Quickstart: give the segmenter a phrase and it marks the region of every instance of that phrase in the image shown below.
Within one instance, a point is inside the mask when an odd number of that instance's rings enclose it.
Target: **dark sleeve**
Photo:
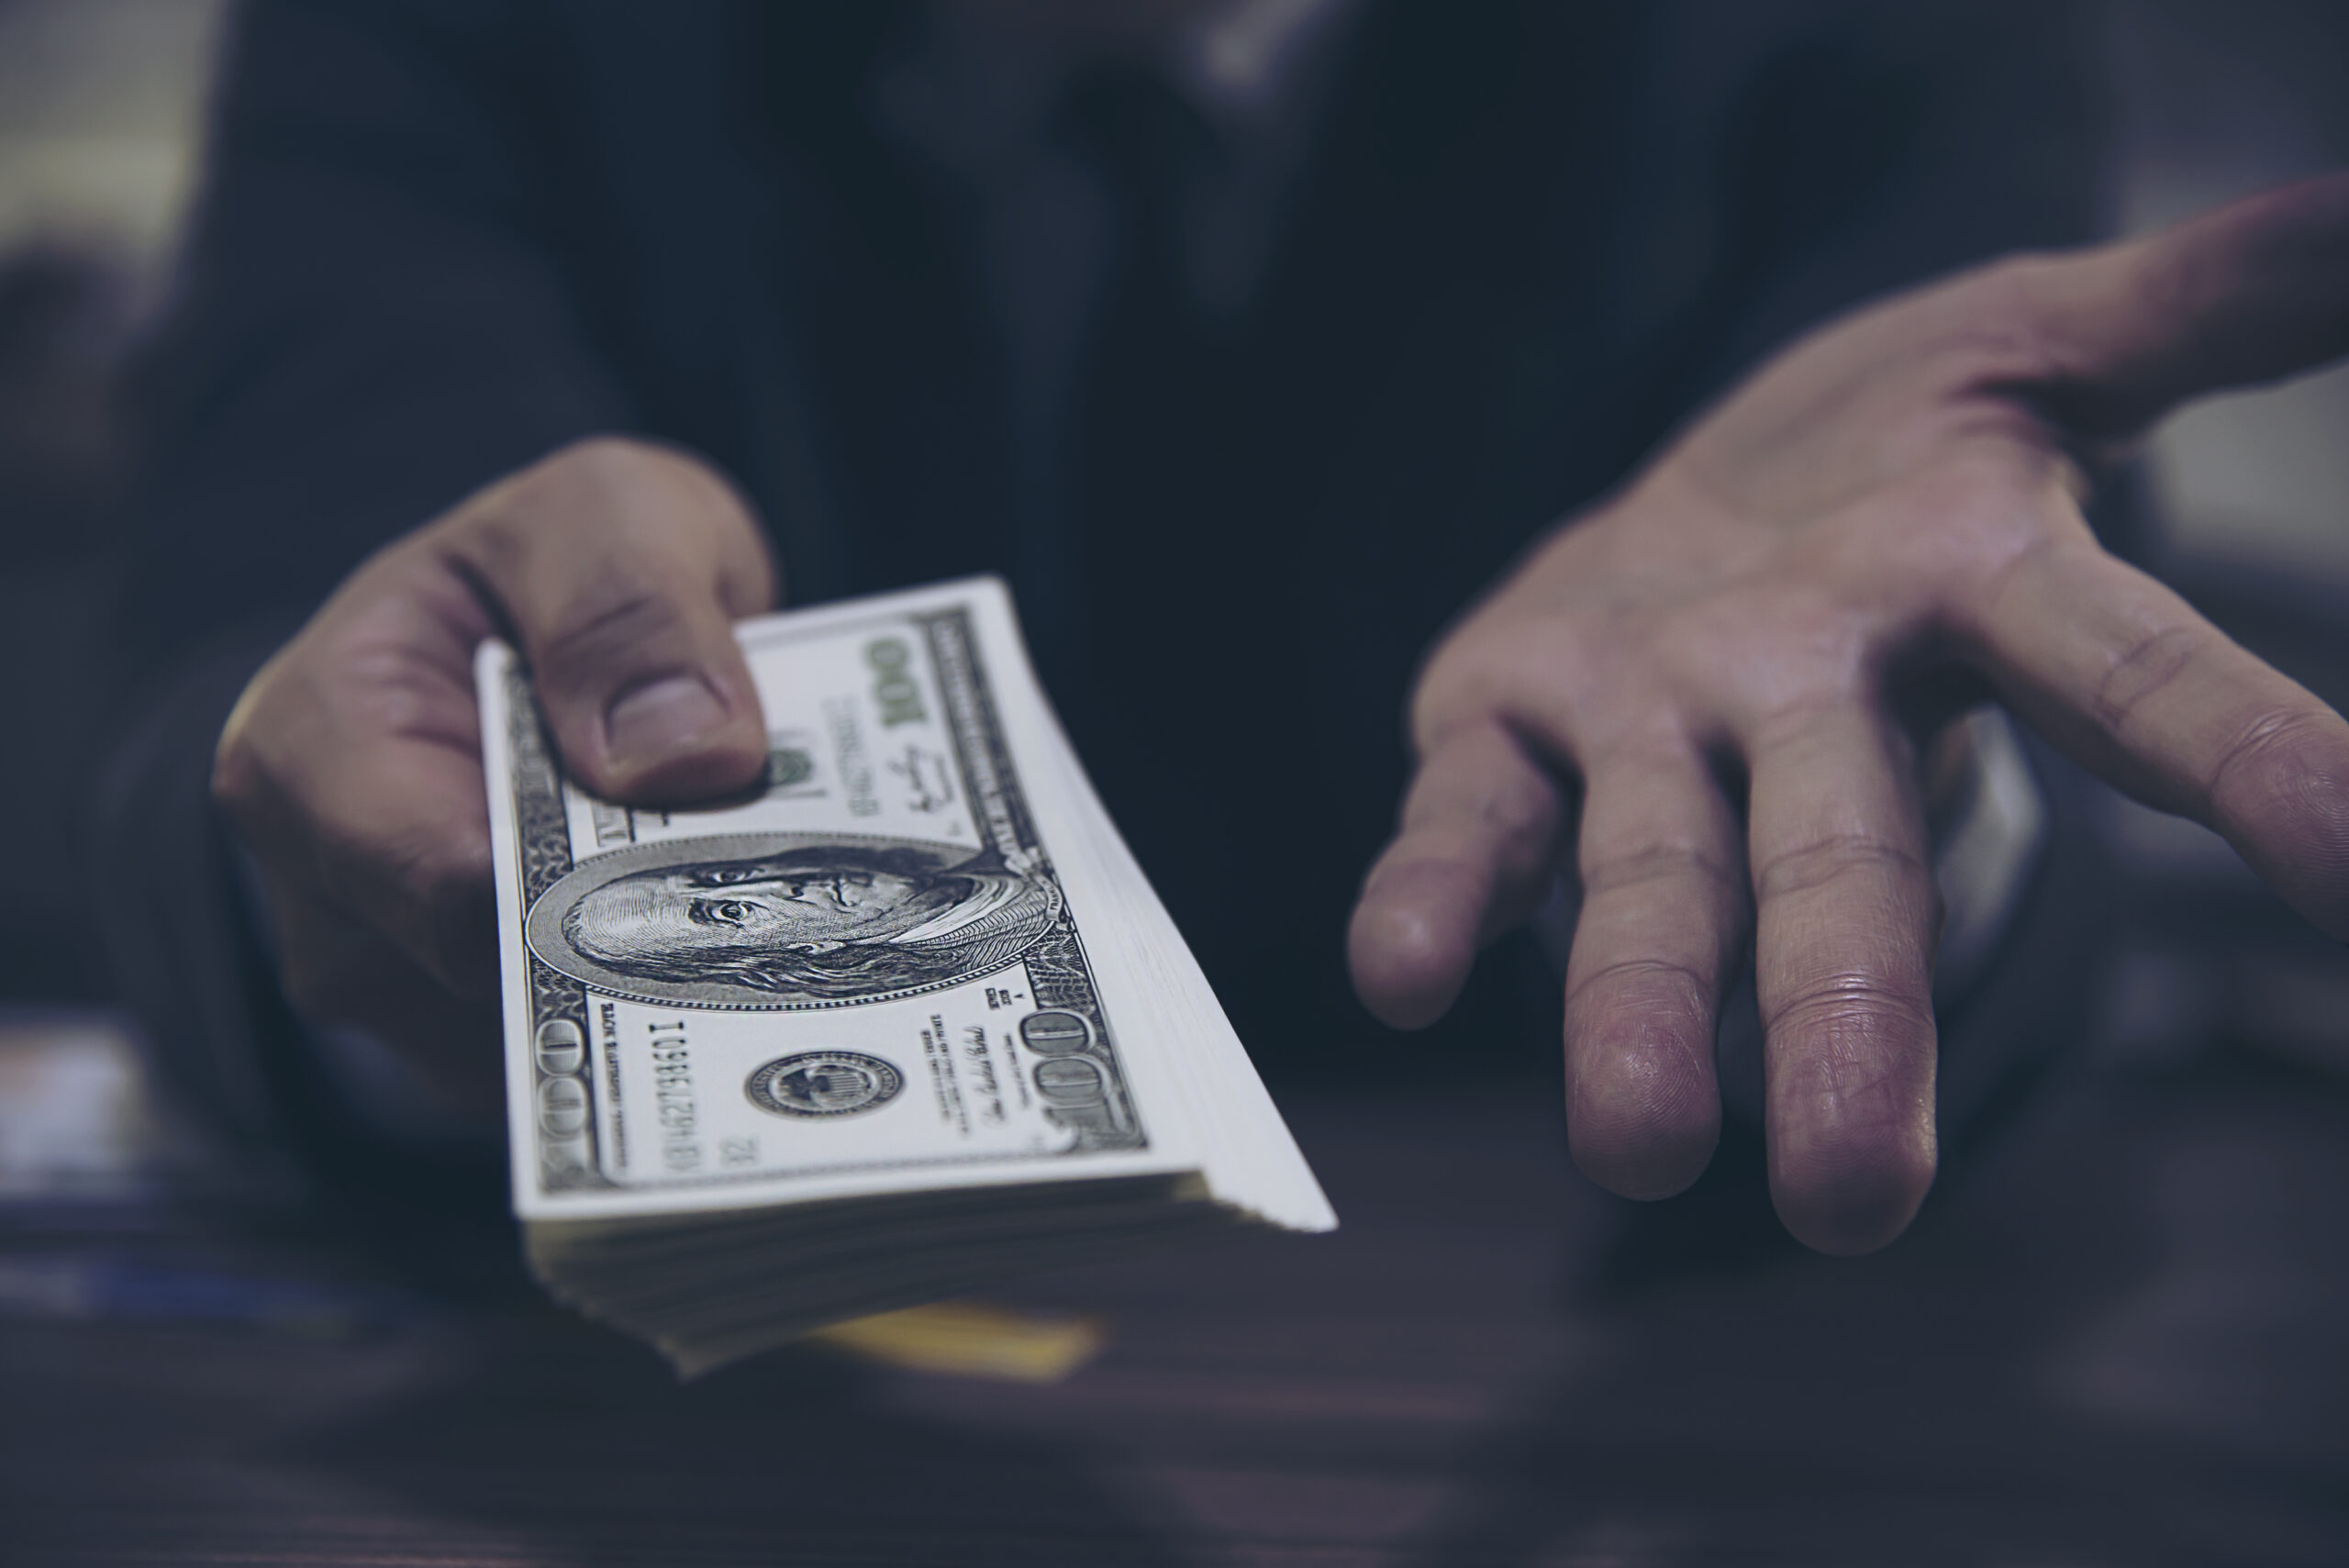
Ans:
[[[483,1],[260,0],[241,9],[217,100],[203,195],[173,301],[133,374],[131,409],[141,448],[139,530],[128,621],[149,654],[184,647],[256,618],[306,614],[367,553],[495,476],[579,434],[629,424],[629,401],[586,338],[559,261],[583,178],[575,161],[551,156],[565,118],[555,40],[525,6]]]
[[[1657,334],[1670,344],[1657,412],[1663,421],[1682,419],[1803,331],[1868,300],[2003,254],[2084,244],[2109,231],[2112,118],[2101,34],[2093,7],[2066,0],[1686,0],[1635,7],[1643,41],[1630,53],[1646,77],[1631,94],[1642,126],[1624,144],[1623,211],[1604,271],[1635,336],[1641,317],[1674,324]]]
[[[582,207],[578,169],[547,155],[563,123],[556,29],[524,6],[484,0],[257,0],[240,8],[215,106],[204,190],[173,298],[128,385],[139,460],[121,628],[143,679],[119,731],[95,808],[98,862],[149,893],[106,929],[117,981],[173,1076],[233,1129],[270,1137],[285,1069],[284,1011],[246,921],[225,836],[207,805],[210,751],[231,703],[254,668],[362,559],[488,481],[579,435],[629,426],[629,403],[586,335],[558,261],[568,238],[556,226]]]

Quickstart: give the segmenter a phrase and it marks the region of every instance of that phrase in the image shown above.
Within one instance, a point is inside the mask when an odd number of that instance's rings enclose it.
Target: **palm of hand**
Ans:
[[[2130,248],[2003,264],[1873,308],[1797,345],[1707,416],[1621,493],[1556,533],[1436,651],[1411,708],[1420,762],[1397,839],[1370,873],[1351,936],[1357,983],[1375,1011],[1411,1027],[1448,1006],[1480,943],[1523,917],[1544,893],[1573,821],[1583,903],[1565,984],[1569,1127],[1577,1159],[1600,1183],[1634,1196],[1663,1196],[1692,1182],[1710,1156],[1720,1120],[1711,1055],[1715,1018],[1750,937],[1765,1026],[1771,1179],[1781,1214],[1801,1238],[1828,1251],[1866,1251],[1903,1228],[1934,1173],[1932,961],[1939,916],[1917,783],[1917,741],[1954,690],[1993,690],[2061,746],[2141,798],[2218,827],[2297,905],[2335,934],[2349,932],[2349,728],[2300,688],[2234,648],[2163,587],[2100,550],[2081,515],[2082,466],[2187,391],[2315,359],[2349,335],[2338,254],[2349,240],[2349,183],[2335,182]]]

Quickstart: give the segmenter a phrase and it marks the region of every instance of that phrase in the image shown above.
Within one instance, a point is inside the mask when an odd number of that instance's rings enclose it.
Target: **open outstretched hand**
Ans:
[[[2057,746],[2136,798],[2215,828],[2299,911],[2335,938],[2349,939],[2349,725],[2309,693],[2234,645],[2166,588],[2101,550],[2081,514],[2093,470],[2184,397],[2294,373],[2349,350],[2349,175],[2249,200],[2144,240],[2000,262],[1865,309],[1792,345],[1698,421],[1619,494],[1561,528],[1436,648],[1410,706],[1419,765],[1397,837],[1370,872],[1350,930],[1353,970],[1364,1002],[1393,1025],[1423,1026],[1449,1007],[1482,943],[1525,918],[1545,893],[1572,830],[1584,897],[1564,987],[1569,1131],[1577,1162],[1606,1187],[1640,1198],[1676,1193],[1703,1171],[1720,1129],[1713,1051],[1717,1010],[1751,938],[1765,1028],[1770,1180],[1780,1217],[1801,1240],[1828,1252],[1866,1251],[1904,1229],[1935,1173],[1933,965],[1939,916],[1915,767],[1925,712],[1955,675],[1987,686]]]

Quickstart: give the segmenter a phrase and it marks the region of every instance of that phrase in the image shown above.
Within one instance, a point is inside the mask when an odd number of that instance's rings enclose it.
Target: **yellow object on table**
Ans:
[[[1106,1329],[1097,1319],[1082,1317],[1046,1317],[967,1301],[945,1301],[843,1321],[812,1332],[807,1339],[873,1362],[905,1369],[1002,1381],[1043,1384],[1060,1382],[1091,1360],[1107,1344]]]

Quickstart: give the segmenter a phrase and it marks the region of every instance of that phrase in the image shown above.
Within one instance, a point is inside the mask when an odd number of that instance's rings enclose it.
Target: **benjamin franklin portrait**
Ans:
[[[533,904],[526,921],[529,945],[545,963],[605,993],[705,1006],[775,1006],[841,1002],[930,989],[1002,970],[1050,930],[1062,907],[1060,891],[1048,875],[989,851],[941,843],[880,837],[767,833],[720,836],[633,846],[586,861],[553,884]]]

